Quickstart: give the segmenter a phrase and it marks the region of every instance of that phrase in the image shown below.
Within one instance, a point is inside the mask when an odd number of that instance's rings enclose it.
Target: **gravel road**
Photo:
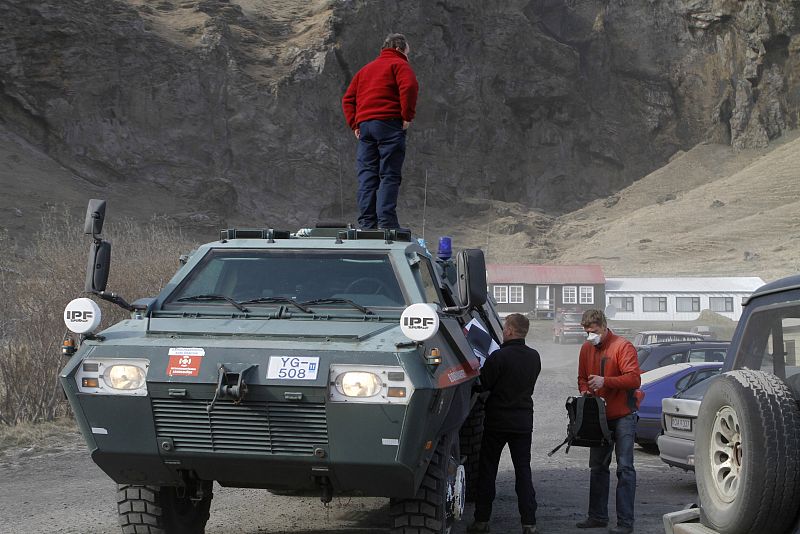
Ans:
[[[49,450],[19,449],[0,453],[0,533],[49,533],[116,534],[120,532],[116,519],[115,484],[94,465],[80,439],[72,437],[61,447]],[[538,323],[528,342],[542,353],[543,370],[535,391],[535,422],[532,463],[539,507],[538,524],[544,534],[582,532],[573,525],[584,516],[588,500],[588,449],[572,448],[568,456],[560,451],[550,459],[545,454],[564,438],[566,419],[563,400],[575,391],[578,345],[553,345],[549,340],[547,323]],[[268,533],[339,534],[389,531],[388,500],[373,498],[335,498],[327,508],[314,498],[278,497],[265,491],[223,488],[216,486],[207,533]],[[636,448],[635,457],[638,480],[636,503],[636,531],[642,533],[663,532],[661,516],[696,500],[694,474],[667,467],[658,456]],[[497,496],[491,525],[493,533],[512,533],[520,531],[514,486],[513,468],[506,449],[501,463],[497,487]],[[463,533],[472,517],[472,506],[468,505],[465,519],[454,528],[454,534]],[[612,481],[611,514],[614,518]]]

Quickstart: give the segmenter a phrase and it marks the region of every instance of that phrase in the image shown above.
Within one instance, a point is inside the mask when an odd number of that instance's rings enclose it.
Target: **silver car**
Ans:
[[[636,334],[633,341],[633,345],[638,346],[665,342],[688,341],[702,341],[705,339],[702,335],[698,333],[678,331],[641,331]]]
[[[656,439],[661,459],[669,465],[688,470],[694,471],[694,458],[695,428],[701,402],[704,395],[710,384],[716,377],[698,383],[672,397],[662,398],[662,434]]]

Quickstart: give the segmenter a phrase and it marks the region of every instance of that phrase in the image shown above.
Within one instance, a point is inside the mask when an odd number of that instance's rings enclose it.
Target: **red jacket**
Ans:
[[[633,397],[634,391],[640,387],[641,382],[637,351],[629,341],[615,334],[610,329],[606,337],[599,346],[595,346],[587,341],[581,346],[578,369],[578,386],[581,393],[589,392],[588,379],[589,375],[601,375],[601,359],[606,358],[603,374],[605,378],[604,387],[594,393],[602,397],[606,402],[606,415],[608,420],[618,419],[633,412],[635,404]]]
[[[378,58],[366,65],[356,73],[342,99],[342,105],[345,117],[350,128],[355,130],[361,121],[376,119],[401,119],[410,123],[414,118],[418,92],[418,81],[405,55],[394,49],[383,49]]]

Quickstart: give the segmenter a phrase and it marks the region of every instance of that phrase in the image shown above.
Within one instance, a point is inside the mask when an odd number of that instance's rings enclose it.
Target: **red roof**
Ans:
[[[551,284],[605,284],[605,277],[601,266],[597,265],[524,265],[490,264],[487,268],[487,281],[492,284],[503,283],[536,284],[546,285]]]

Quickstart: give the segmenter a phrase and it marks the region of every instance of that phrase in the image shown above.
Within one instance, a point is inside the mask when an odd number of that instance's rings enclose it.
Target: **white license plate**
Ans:
[[[691,431],[692,423],[691,419],[681,417],[677,417],[673,416],[671,419],[671,425],[672,429],[678,430]]]
[[[316,380],[319,367],[319,357],[278,356],[270,356],[267,374],[267,379],[306,380]]]

